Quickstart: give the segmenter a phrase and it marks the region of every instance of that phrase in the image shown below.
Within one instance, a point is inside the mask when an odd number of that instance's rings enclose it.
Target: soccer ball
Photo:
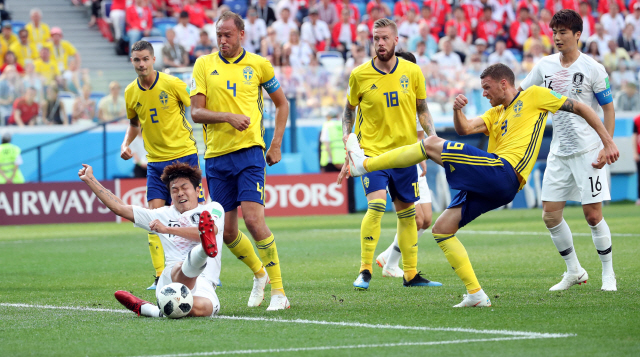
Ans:
[[[178,319],[184,317],[191,311],[193,304],[193,297],[190,291],[190,289],[183,284],[179,283],[172,283],[163,287],[158,295],[158,306],[164,315],[173,319]]]

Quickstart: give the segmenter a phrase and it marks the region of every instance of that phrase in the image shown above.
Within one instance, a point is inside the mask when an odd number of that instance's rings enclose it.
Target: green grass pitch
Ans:
[[[70,224],[1,227],[0,237],[0,356],[125,356],[245,354],[295,356],[400,356],[432,355],[447,356],[635,356],[640,355],[640,208],[629,204],[613,204],[603,210],[613,235],[613,259],[618,281],[618,292],[600,292],[601,265],[580,207],[568,207],[564,214],[573,231],[576,251],[590,278],[587,284],[561,292],[548,292],[548,288],[558,282],[565,267],[542,223],[540,210],[501,210],[488,213],[457,234],[466,247],[480,282],[492,301],[493,307],[457,309],[451,307],[461,301],[464,288],[428,232],[419,241],[419,268],[429,278],[445,284],[439,288],[403,288],[401,279],[381,278],[381,270],[376,265],[369,292],[354,291],[352,284],[358,273],[360,250],[359,230],[362,214],[314,217],[270,218],[266,221],[276,236],[286,292],[293,306],[288,310],[267,314],[268,297],[260,308],[245,307],[253,280],[250,271],[223,246],[222,288],[217,289],[223,318],[187,318],[179,320],[140,318],[127,311],[112,297],[115,290],[126,289],[147,300],[155,301],[153,292],[144,289],[151,283],[152,270],[145,232],[128,224]],[[390,243],[395,233],[395,213],[385,213],[378,254]],[[97,311],[44,308],[40,306],[93,308]],[[35,307],[20,307],[12,304],[39,305]]]

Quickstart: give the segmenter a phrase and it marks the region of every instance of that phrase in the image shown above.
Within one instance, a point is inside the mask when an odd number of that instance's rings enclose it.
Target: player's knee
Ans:
[[[415,217],[416,225],[418,229],[422,228],[422,227],[424,224],[424,217],[423,219],[422,215],[416,215]]]
[[[563,211],[561,210],[549,212],[543,210],[542,218],[547,228],[552,228],[557,226],[561,223],[563,218],[562,213]]]
[[[188,316],[199,317],[205,317],[213,315],[213,303],[207,298],[196,296],[194,296],[194,302],[191,310]]]
[[[432,228],[432,233],[435,234],[452,234],[456,232],[458,228],[451,227],[447,224],[439,221],[436,221]]]
[[[598,211],[591,211],[587,213],[585,213],[585,218],[587,222],[590,226],[596,226],[602,219],[602,213]]]
[[[432,217],[430,216],[423,218],[423,222],[421,226],[417,226],[420,228],[425,230],[429,228],[431,225],[432,221]]]
[[[438,144],[441,139],[438,137],[434,135],[433,135],[423,139],[423,144],[425,147],[425,148],[434,146]]]
[[[255,215],[250,215],[246,217],[244,217],[245,224],[250,233],[255,237],[261,235],[260,232],[262,232],[266,227],[266,225],[263,217]]]

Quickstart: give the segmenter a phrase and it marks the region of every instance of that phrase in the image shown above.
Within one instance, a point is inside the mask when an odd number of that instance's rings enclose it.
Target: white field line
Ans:
[[[40,243],[62,242],[79,241],[83,241],[101,239],[100,237],[80,237],[76,238],[62,238],[42,239],[38,239],[16,240],[4,240],[0,241],[0,245],[5,244],[17,244]]]
[[[549,232],[540,232],[518,231],[500,231],[478,230],[462,230],[458,232],[463,234],[470,233],[468,234],[488,235],[504,235],[527,236],[549,236]],[[334,232],[359,233],[361,229],[333,229],[330,228],[326,229],[316,229],[308,230],[311,232]],[[626,233],[612,233],[612,237],[640,237],[640,234]],[[586,236],[590,237],[593,235],[590,233],[576,233],[572,232],[572,236]],[[396,229],[392,228],[383,228],[382,231],[396,231]]]

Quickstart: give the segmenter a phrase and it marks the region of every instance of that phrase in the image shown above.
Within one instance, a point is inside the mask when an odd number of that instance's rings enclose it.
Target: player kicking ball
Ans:
[[[221,258],[218,252],[218,247],[222,242],[224,219],[223,209],[216,201],[205,205],[199,205],[198,201],[201,170],[186,163],[176,163],[165,167],[161,176],[162,181],[170,192],[173,205],[159,208],[153,210],[126,204],[103,186],[95,179],[91,166],[84,164],[78,175],[107,207],[117,215],[133,222],[135,226],[157,234],[163,243],[166,265],[157,283],[156,298],[164,286],[175,282],[184,284],[190,289],[194,299],[192,309],[187,316],[216,316],[220,308],[220,303],[215,291],[215,281],[219,281]],[[164,317],[158,307],[125,291],[116,291],[115,296],[118,301],[130,310],[140,315],[151,317]]]
[[[454,189],[460,190],[449,206],[437,220],[432,229],[432,234],[454,270],[464,283],[468,292],[462,302],[453,307],[482,307],[491,306],[490,300],[479,284],[465,249],[456,236],[457,231],[484,213],[502,206],[512,201],[518,191],[524,186],[538,156],[548,112],[566,111],[579,115],[595,130],[604,145],[604,155],[602,159],[609,163],[615,162],[619,156],[618,149],[597,115],[590,107],[545,88],[533,86],[522,92],[516,91],[514,73],[506,65],[498,63],[487,67],[480,76],[483,96],[490,100],[492,108],[479,117],[468,120],[461,110],[469,101],[462,95],[458,95],[454,104],[454,126],[459,135],[482,133],[489,136],[488,152],[463,143],[445,140],[436,136],[431,136],[419,143],[398,148],[375,157],[366,158],[354,135],[350,135],[346,143],[351,176],[360,176],[372,171],[412,166],[428,158],[444,167],[449,185]]]

